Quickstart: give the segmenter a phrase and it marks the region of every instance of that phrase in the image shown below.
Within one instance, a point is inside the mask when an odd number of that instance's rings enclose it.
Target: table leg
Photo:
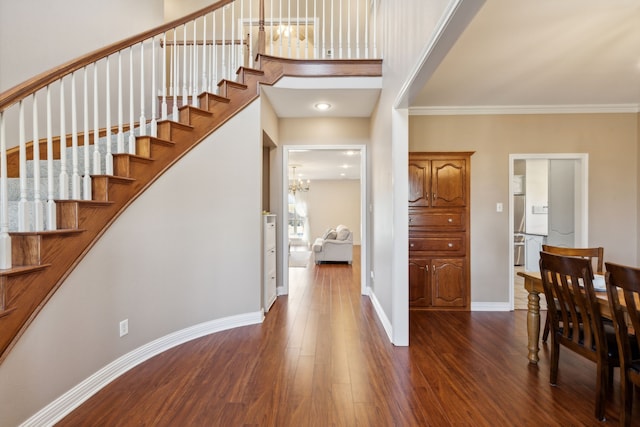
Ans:
[[[540,336],[540,300],[539,293],[528,286],[529,293],[528,298],[527,325],[528,339],[528,355],[529,363],[533,364],[537,364],[539,360],[538,354],[539,350],[538,344]]]

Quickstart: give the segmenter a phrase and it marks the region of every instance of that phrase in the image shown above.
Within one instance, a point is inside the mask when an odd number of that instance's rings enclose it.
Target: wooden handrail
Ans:
[[[142,42],[150,38],[187,23],[196,19],[203,15],[214,11],[234,2],[236,0],[221,0],[212,5],[199,10],[183,17],[137,35],[128,38],[92,52],[53,68],[38,75],[5,91],[0,94],[0,112],[2,112],[14,104],[52,83],[71,73],[111,55],[128,47]]]

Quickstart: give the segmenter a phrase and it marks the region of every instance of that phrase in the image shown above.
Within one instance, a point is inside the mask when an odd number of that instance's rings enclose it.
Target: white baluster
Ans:
[[[174,76],[175,72],[174,68],[175,60],[175,51],[176,43],[175,38],[176,34],[176,30],[174,28],[174,36],[169,59],[170,64],[169,69],[169,81],[168,96],[172,97],[174,94]],[[165,46],[165,50],[169,47]],[[166,57],[165,60],[166,62]]]
[[[72,118],[71,116],[72,126],[72,178],[71,183],[72,199],[77,200],[81,199],[81,179],[79,173],[78,145],[77,114],[76,86],[75,79],[75,72],[71,74],[71,110]]]
[[[320,57],[325,59],[327,50],[326,47],[326,1],[322,0],[322,17],[323,15],[322,22],[322,40],[320,48]]]
[[[351,60],[351,0],[348,0],[347,5],[348,10],[347,13],[347,58]]]
[[[182,95],[182,105],[184,106],[188,105],[188,82],[189,74],[187,68],[187,55],[188,51],[187,44],[187,27],[186,22],[183,27],[183,67],[182,76],[183,80]],[[173,119],[177,121],[177,116]]]
[[[178,63],[179,59],[177,51],[177,41],[176,39],[177,35],[177,31],[174,27],[174,32],[173,55],[172,68],[174,71],[173,101],[172,112],[172,120],[177,122],[178,118],[178,104],[177,100],[179,84],[179,68]]]
[[[296,59],[300,59],[300,9],[300,5],[299,0],[296,0]]]
[[[274,15],[273,8],[275,1],[276,0],[271,0],[270,3],[270,15],[271,31],[269,39],[270,46],[269,53],[270,55],[274,55],[273,41],[274,37]]]
[[[65,200],[69,198],[68,192],[69,188],[69,179],[67,171],[67,154],[66,150],[67,146],[66,127],[66,122],[65,111],[66,111],[64,91],[64,82],[62,79],[60,82],[60,135],[59,140],[60,162],[60,166],[61,170],[59,174],[59,197],[61,200]]]
[[[237,37],[235,30],[235,3],[230,4],[231,10],[231,36],[230,61],[229,77],[231,80],[237,68],[237,58],[235,46],[235,42]]]
[[[113,175],[113,159],[111,147],[112,147],[111,129],[112,125],[111,120],[111,108],[110,101],[111,97],[110,90],[110,73],[109,57],[106,58],[106,74],[105,78],[106,82],[106,94],[105,98],[106,106],[106,119],[106,143],[105,166],[105,175]]]
[[[197,29],[196,20],[193,23],[193,53],[193,77],[192,96],[192,100],[191,104],[196,107],[199,107],[199,101],[198,97],[199,93],[199,87],[198,83],[199,79],[198,72],[199,68],[198,55],[197,33]]]
[[[361,0],[356,0],[356,48],[355,46],[356,54],[356,58],[359,59],[360,57],[360,8]]]
[[[221,68],[222,74],[221,78],[226,78],[228,77],[226,65],[226,43],[225,45],[226,37],[226,33],[225,35],[226,29],[226,5],[222,9],[222,41],[221,48],[222,46],[221,64]]]
[[[88,76],[87,67],[84,67],[84,84],[83,107],[84,115],[83,113],[84,129],[84,165],[83,188],[83,196],[84,200],[91,200],[92,198],[91,178],[90,171],[90,137],[89,110],[88,87]],[[97,140],[93,142],[97,145]]]
[[[373,37],[373,58],[378,58],[377,51],[377,0],[373,0],[374,4],[373,8],[374,12],[373,21],[373,27],[372,31]]]
[[[339,51],[338,54],[338,58],[342,59],[343,57],[343,18],[342,20],[343,14],[343,1],[341,0],[339,2],[339,25],[338,23],[339,32],[338,37],[339,35],[338,47]]]
[[[40,231],[44,230],[43,206],[42,202],[41,191],[40,156],[40,150],[38,122],[38,110],[36,93],[33,97],[33,130],[32,128],[33,136],[33,161],[34,169],[33,174],[34,186],[33,215],[33,226],[35,231]]]
[[[0,111],[0,269],[10,269],[12,266],[11,251],[11,237],[9,234],[8,191],[7,165],[6,152],[6,139],[4,117],[4,113]]]
[[[101,175],[101,162],[99,148],[100,135],[99,134],[99,107],[98,84],[98,67],[97,63],[94,63],[93,72],[93,97],[94,129],[94,139],[93,143],[94,147],[93,158],[93,171],[94,175]]]
[[[288,15],[287,26],[285,30],[284,31],[285,34],[288,34],[288,46],[287,57],[290,58],[292,57],[292,36],[291,15],[291,0],[288,0]]]
[[[24,107],[22,99],[19,103],[19,172],[20,200],[18,206],[18,231],[24,232],[26,231],[30,231],[29,223],[30,211],[30,206],[27,199],[27,183],[26,160],[26,142],[24,116]]]
[[[129,49],[129,117],[129,126],[128,149],[128,154],[136,154],[135,139],[135,123],[134,100],[134,78],[133,55],[133,45]]]
[[[331,0],[330,9],[330,55],[331,57],[335,57],[334,42],[334,20],[335,22],[334,13],[334,0]]]
[[[187,72],[188,76],[187,91],[187,96],[189,100],[193,95],[194,66],[194,58],[195,60],[194,50],[196,41],[194,36],[192,43],[189,43],[187,48],[188,52],[188,63]],[[194,26],[195,28],[195,23]]]
[[[207,77],[207,57],[206,53],[207,49],[207,37],[206,33],[207,25],[207,18],[205,14],[203,17],[203,34],[202,57],[202,92],[209,91],[207,86],[208,82]]]
[[[52,118],[51,95],[51,91],[50,86],[47,86],[46,101],[47,133],[47,182],[48,186],[47,199],[47,230],[56,230],[57,226],[55,200],[54,172],[53,159],[54,154],[53,143]]]
[[[168,48],[166,34],[165,32],[162,43],[162,53],[161,57],[162,67],[162,83],[161,81],[162,89],[161,116],[161,120],[167,120],[168,113],[167,108],[167,60],[170,59],[167,55]],[[173,75],[170,67],[169,71],[170,75],[170,85],[172,85],[172,81]],[[157,137],[157,134],[153,135]]]
[[[364,54],[365,58],[369,58],[369,23],[370,7],[366,7],[367,5],[365,4],[365,15],[364,13],[365,18],[364,43]],[[374,3],[370,0],[369,0],[368,3]]]
[[[218,69],[218,53],[217,46],[216,23],[216,16],[214,11],[212,22],[212,46],[211,59],[212,63],[211,68],[210,78],[209,93],[215,93],[216,83],[217,85]]]
[[[124,153],[124,137],[123,124],[124,120],[123,115],[123,90],[122,73],[122,69],[121,50],[118,53],[118,113],[118,123],[117,146],[117,153]]]
[[[247,42],[249,51],[249,67],[253,68],[255,67],[254,60],[252,37],[253,29],[253,24],[254,20],[253,19],[252,6],[253,2],[251,0],[249,3],[249,20],[248,18],[249,26],[249,33]],[[273,0],[271,0],[270,3],[273,4]],[[244,33],[243,36],[244,38]]]
[[[304,22],[305,28],[305,47],[304,52],[305,50],[305,58],[309,58],[309,36],[308,29],[309,25],[308,10],[308,4],[309,3],[305,2],[305,24]]]
[[[150,135],[157,138],[157,83],[156,79],[157,69],[156,71],[157,65],[156,52],[158,48],[156,44],[156,39],[154,36],[151,43],[152,47],[152,66],[151,79],[152,77],[151,86],[151,122]],[[165,87],[164,80],[163,81],[163,88]],[[166,105],[165,108],[166,111]]]
[[[140,108],[139,131],[139,135],[145,136],[147,134],[146,129],[145,104],[145,80],[144,65],[145,61],[144,52],[144,42],[140,42]],[[155,100],[155,96],[151,98]],[[153,45],[152,48],[153,51]]]

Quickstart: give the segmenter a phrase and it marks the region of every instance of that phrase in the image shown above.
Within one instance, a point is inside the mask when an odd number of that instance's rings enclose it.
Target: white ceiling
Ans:
[[[487,0],[422,87],[415,90],[409,105],[412,114],[443,114],[497,112],[541,112],[640,111],[640,0]],[[370,87],[347,87],[335,90],[320,89],[300,90],[293,88],[268,88],[267,93],[279,117],[369,117],[377,100],[380,90]],[[308,165],[310,175],[316,174],[312,170],[332,170],[332,174],[338,173],[339,159],[312,165],[315,151],[299,162]],[[315,112],[313,105],[319,101],[330,102],[334,108],[324,113]]]
[[[323,150],[289,150],[289,179],[293,178],[292,166],[296,166],[296,179],[311,180],[340,180],[349,179],[353,180],[360,179],[360,171],[361,155],[360,151],[346,150],[321,149]]]

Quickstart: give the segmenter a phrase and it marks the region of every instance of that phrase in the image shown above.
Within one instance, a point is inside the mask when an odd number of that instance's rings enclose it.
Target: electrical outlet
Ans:
[[[128,319],[124,319],[126,320],[122,320],[119,324],[119,329],[120,337],[122,337],[128,334]]]
[[[497,203],[496,204],[496,212],[503,212],[503,203],[499,202]]]

